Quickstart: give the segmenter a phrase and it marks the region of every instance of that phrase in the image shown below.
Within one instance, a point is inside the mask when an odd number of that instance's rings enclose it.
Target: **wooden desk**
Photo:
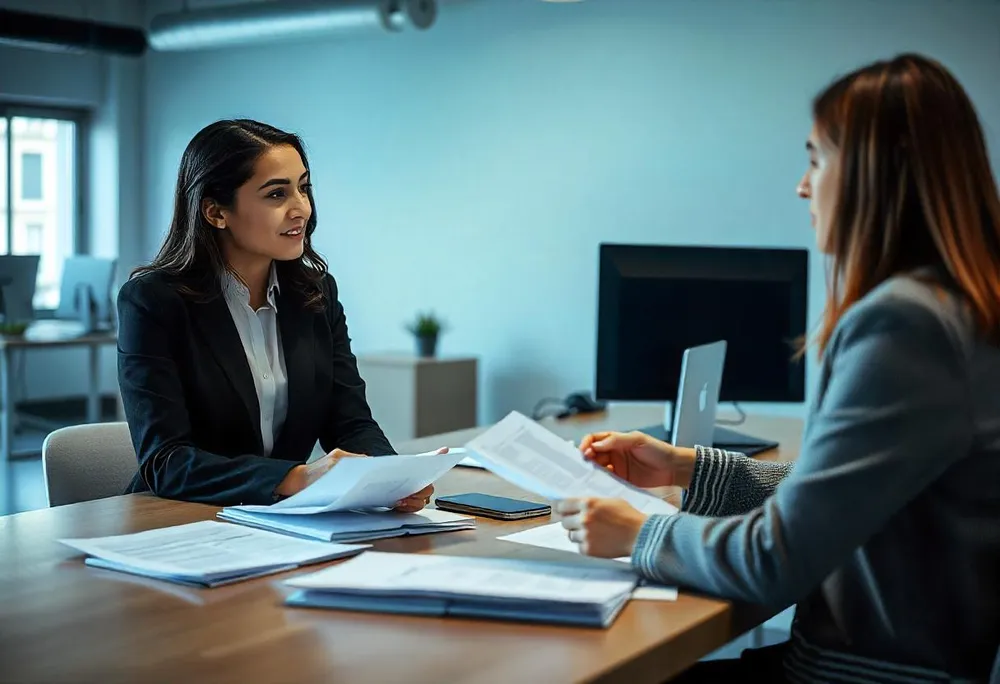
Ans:
[[[442,619],[286,608],[280,603],[287,592],[279,582],[292,573],[211,590],[198,590],[86,567],[71,550],[56,543],[60,537],[118,534],[212,518],[218,508],[163,500],[147,495],[130,495],[0,518],[0,679],[5,682],[229,682],[344,681],[381,682],[659,682],[675,674],[769,616],[741,619],[729,602],[682,593],[677,603],[631,602],[609,630],[598,630],[458,619]],[[584,563],[614,563],[495,540],[497,536],[551,521],[547,519],[507,523],[480,519],[476,530],[379,541],[374,548],[385,551],[554,559],[573,557]],[[476,491],[532,498],[487,472],[457,468],[439,483],[438,494]],[[751,419],[745,431],[780,439],[789,446],[779,456],[789,459],[797,449],[801,424],[796,419]],[[604,421],[630,420],[640,414],[616,413],[597,420],[562,422],[557,431],[576,437]]]

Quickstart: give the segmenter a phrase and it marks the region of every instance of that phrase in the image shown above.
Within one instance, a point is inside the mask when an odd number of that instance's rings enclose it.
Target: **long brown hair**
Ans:
[[[923,267],[933,267],[966,301],[983,336],[995,342],[1000,338],[1000,202],[980,123],[970,99],[956,78],[940,63],[919,55],[905,54],[888,61],[875,62],[839,79],[817,96],[812,107],[817,132],[839,155],[840,179],[828,239],[832,256],[831,281],[824,316],[815,341],[822,354],[840,318],[851,306],[891,276]]]
[[[306,169],[310,166],[300,137],[269,125],[248,119],[216,121],[199,131],[189,143],[182,156],[175,193],[173,217],[164,242],[152,263],[133,270],[133,277],[150,272],[159,272],[176,279],[178,292],[201,301],[221,295],[220,277],[226,265],[216,238],[217,231],[206,221],[202,212],[203,199],[212,199],[222,206],[232,207],[237,189],[251,178],[257,159],[270,148],[279,145],[290,145],[298,152]],[[325,305],[323,284],[327,270],[326,261],[312,248],[311,237],[317,226],[317,213],[311,190],[306,190],[313,209],[305,230],[303,255],[294,260],[275,264],[283,283],[288,281],[301,296],[309,308],[320,309]]]

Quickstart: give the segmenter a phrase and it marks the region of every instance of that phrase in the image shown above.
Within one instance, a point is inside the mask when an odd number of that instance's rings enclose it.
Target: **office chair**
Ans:
[[[43,472],[49,507],[119,495],[123,493],[137,469],[137,460],[126,422],[113,422],[72,426],[55,430],[45,438],[42,449]]]

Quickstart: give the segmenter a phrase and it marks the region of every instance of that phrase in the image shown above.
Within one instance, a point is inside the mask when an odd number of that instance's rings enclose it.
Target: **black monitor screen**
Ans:
[[[677,394],[682,356],[686,348],[721,340],[727,341],[726,361],[720,393],[720,401],[801,402],[805,398],[805,363],[794,359],[796,342],[806,333],[808,289],[808,250],[774,249],[600,245],[596,395],[601,399],[637,401],[673,401]]]
[[[25,323],[34,320],[33,300],[36,288],[36,282],[40,255],[1,255],[0,260],[0,307],[0,312],[3,316],[3,320],[9,323]]]

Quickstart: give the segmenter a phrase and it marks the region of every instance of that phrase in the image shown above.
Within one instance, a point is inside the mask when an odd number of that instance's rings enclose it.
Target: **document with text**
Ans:
[[[497,424],[468,443],[466,448],[475,453],[475,459],[486,468],[513,484],[539,495],[555,500],[570,498],[595,497],[621,498],[646,514],[675,514],[678,508],[659,498],[616,477],[607,470],[585,460],[579,449],[554,434],[536,422],[517,412],[512,412]]]
[[[638,580],[631,571],[575,565],[567,566],[503,559],[473,558],[439,555],[369,552],[348,562],[306,575],[300,575],[285,581],[289,586],[308,589],[332,589],[385,592],[414,591],[445,595],[481,596],[588,603],[611,600],[623,592],[630,592]]]
[[[301,590],[286,600],[287,605],[439,616],[471,617],[608,627],[630,598],[639,578],[628,568],[597,567],[494,558],[471,558],[437,555],[368,552],[343,564],[287,580],[285,584]]]
[[[208,585],[235,578],[245,578],[356,554],[368,547],[364,545],[333,544],[294,538],[265,531],[213,521],[201,521],[193,523],[129,534],[94,538],[62,539],[58,541],[100,561],[92,564],[102,567],[169,580]]]
[[[580,554],[579,545],[568,538],[567,530],[562,527],[561,523],[553,523],[532,528],[515,533],[498,537],[500,540]],[[632,598],[643,600],[676,601],[679,594],[676,587],[644,582],[633,591]],[[631,563],[631,558],[627,556],[612,559],[624,563]]]

